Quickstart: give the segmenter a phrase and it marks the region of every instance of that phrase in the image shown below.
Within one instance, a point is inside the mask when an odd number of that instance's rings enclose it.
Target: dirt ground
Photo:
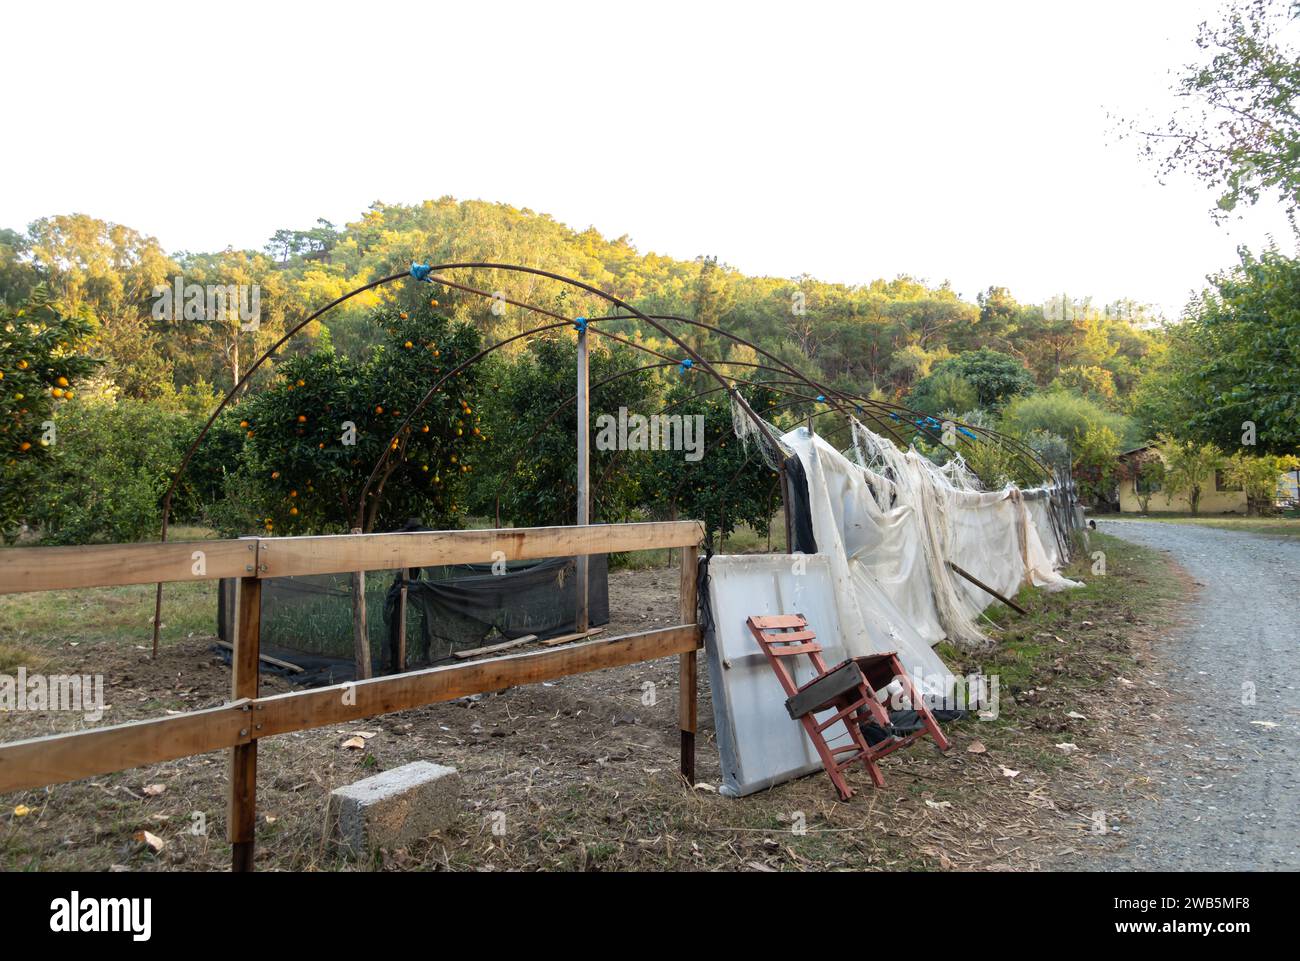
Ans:
[[[1153,552],[1093,534],[1109,555],[1109,576],[1091,577],[1085,560],[1069,573],[1088,582],[1084,589],[1054,596],[1026,590],[1027,618],[998,606],[987,613],[999,626],[997,651],[978,657],[943,651],[955,674],[979,669],[1002,676],[1001,713],[996,721],[969,720],[947,728],[954,745],[945,756],[926,740],[884,762],[885,789],[873,790],[864,770],[849,772],[858,796],[841,804],[822,773],[738,801],[718,795],[719,768],[704,660],[701,656],[697,787],[688,789],[678,776],[676,658],[572,677],[330,728],[265,739],[259,749],[257,865],[262,870],[569,870],[1028,869],[1061,867],[1086,844],[1093,853],[1109,842],[1091,815],[1130,775],[1104,762],[1125,740],[1151,737],[1149,717],[1169,701],[1150,658],[1151,642],[1171,623],[1188,585],[1169,560]],[[225,839],[226,752],[221,752],[0,797],[0,866],[8,870],[226,870],[231,854]],[[463,780],[463,812],[453,828],[416,844],[359,861],[342,856],[324,836],[324,810],[330,789],[419,758],[457,767]],[[220,704],[229,692],[229,669],[210,649],[213,637],[196,633],[165,648],[157,661],[116,637],[42,646],[43,671],[103,672],[109,709],[101,723],[114,723]],[[610,573],[611,634],[650,629],[677,621],[677,567]],[[0,742],[82,727],[80,717],[28,712],[0,712]],[[292,689],[281,677],[263,676],[264,694]],[[162,842],[157,851],[142,839],[144,830]],[[360,733],[364,748],[343,746]]]

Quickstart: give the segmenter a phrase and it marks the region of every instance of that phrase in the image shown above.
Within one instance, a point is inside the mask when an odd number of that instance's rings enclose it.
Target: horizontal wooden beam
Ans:
[[[187,542],[0,549],[0,594],[256,576],[264,577],[393,569],[463,563],[489,563],[498,557],[516,560],[695,546],[703,541],[703,529],[697,520],[607,525],[277,538],[249,538]]]
[[[263,538],[259,541],[263,577],[332,573],[362,570],[385,570],[464,563],[489,563],[501,557],[508,561],[692,546],[703,541],[703,529],[698,521],[668,521],[646,523],[404,533]]]
[[[250,741],[254,732],[250,721],[253,716],[251,700],[240,700],[217,708],[69,733],[0,744],[0,794],[45,786],[214,751]]]
[[[234,540],[0,549],[0,594],[165,582],[178,582],[249,576],[256,561],[256,538]]]
[[[262,698],[254,703],[256,736],[267,736],[346,722],[482,693],[694,651],[701,645],[699,627],[692,624],[497,658]]]
[[[690,624],[568,646],[261,698],[242,699],[217,708],[0,745],[0,794],[59,783],[232,747],[263,737],[370,717],[480,693],[659,658],[696,650],[701,643],[698,625]]]

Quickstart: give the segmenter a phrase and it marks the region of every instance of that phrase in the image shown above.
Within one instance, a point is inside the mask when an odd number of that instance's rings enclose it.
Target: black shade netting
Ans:
[[[533,634],[542,639],[576,631],[576,558],[552,558],[497,564],[474,564],[425,567],[407,583],[406,638],[407,670],[453,661],[453,653]],[[308,684],[335,684],[355,677],[351,573],[264,579],[262,588],[261,653],[303,668],[303,672],[280,670],[288,679]],[[366,573],[366,618],[373,673],[392,672],[396,665],[397,610],[401,587],[400,573],[389,570]],[[609,620],[607,556],[590,555],[588,567],[588,625],[605,625]],[[226,642],[234,641],[235,581],[228,579],[219,584],[218,635]],[[265,662],[262,670],[278,670]]]

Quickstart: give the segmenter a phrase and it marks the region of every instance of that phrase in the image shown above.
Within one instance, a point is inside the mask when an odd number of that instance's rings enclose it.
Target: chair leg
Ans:
[[[817,731],[814,715],[809,714],[802,717],[800,721],[823,763],[824,768],[829,776],[842,801],[850,800],[854,793],[853,789],[848,785],[837,765],[835,758],[821,733]]]
[[[903,671],[902,666],[895,656],[894,661],[895,674],[903,679],[904,687],[913,706],[924,726],[941,751],[947,751],[951,745],[949,741],[942,731],[925,701],[908,674]]]
[[[872,715],[865,710],[860,713],[846,720],[846,725],[855,744],[857,744],[861,753],[861,759],[869,774],[875,787],[884,788],[883,774],[874,758],[874,753],[861,730],[861,725],[872,720]]]

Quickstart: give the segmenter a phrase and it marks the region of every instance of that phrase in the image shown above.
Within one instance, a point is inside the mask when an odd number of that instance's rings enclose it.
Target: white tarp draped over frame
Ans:
[[[754,614],[802,613],[817,636],[829,665],[849,657],[896,650],[913,680],[929,696],[947,697],[954,681],[932,646],[946,636],[966,645],[989,643],[973,622],[993,598],[952,572],[950,560],[1009,597],[1026,581],[1054,590],[1077,585],[1056,573],[1062,546],[1053,517],[1049,490],[982,492],[960,460],[938,467],[914,451],[902,452],[855,421],[856,464],[804,427],[782,436],[780,456],[798,455],[807,483],[816,555],[716,555],[709,562],[708,618],[705,639],[725,795],[742,796],[818,769],[820,764],[805,733],[783,710],[784,691],[744,624]],[[844,742],[848,732],[833,726],[827,734],[834,747]],[[738,435],[756,440],[747,420],[736,418]],[[805,661],[796,682],[812,679]]]
[[[891,442],[853,421],[857,465],[804,427],[785,434],[781,442],[799,457],[807,479],[813,528],[819,554],[827,554],[837,582],[841,627],[852,635],[846,644],[853,654],[894,649],[904,655],[904,662],[937,674],[945,669],[929,647],[944,638],[978,647],[990,643],[974,622],[994,598],[952,571],[949,560],[1004,595],[1013,596],[1025,582],[1054,591],[1081,585],[1058,574],[1059,548],[1045,491],[1023,492],[1011,485],[997,492],[980,491],[959,460],[940,468],[914,450],[900,452]]]

